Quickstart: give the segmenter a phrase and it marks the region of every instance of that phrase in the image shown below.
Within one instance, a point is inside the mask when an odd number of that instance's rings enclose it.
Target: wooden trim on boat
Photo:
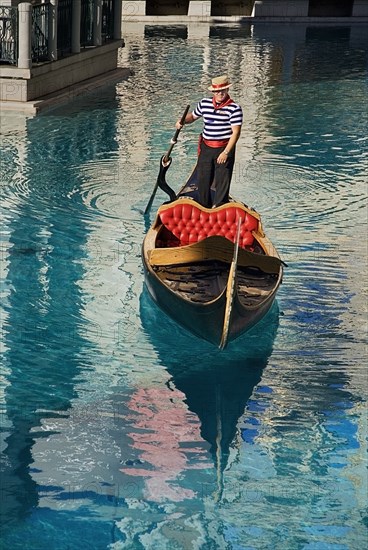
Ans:
[[[248,207],[242,203],[235,200],[228,202],[214,208],[207,208],[197,203],[194,199],[190,198],[183,196],[185,197],[178,197],[175,201],[161,205],[158,210],[157,214],[159,215],[161,211],[165,210],[169,207],[173,207],[176,203],[183,204],[187,204],[193,206],[194,203],[200,210],[205,212],[212,213],[215,211],[219,211],[228,209],[230,207],[240,208],[258,220],[262,219],[261,218],[260,214],[256,211]]]
[[[164,266],[193,263],[203,261],[217,260],[231,264],[233,256],[233,245],[228,239],[218,236],[212,236],[190,245],[173,248],[158,248],[154,249],[149,252],[149,261],[152,266]],[[254,253],[240,248],[238,252],[238,266],[245,267],[255,267],[260,269],[266,273],[274,273],[278,275],[282,261],[278,257],[259,254]]]

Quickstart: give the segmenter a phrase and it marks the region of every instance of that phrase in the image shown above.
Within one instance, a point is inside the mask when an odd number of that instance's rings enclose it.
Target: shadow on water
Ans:
[[[71,90],[68,100],[60,105],[58,104],[44,112],[41,112],[39,116],[43,118],[50,118],[51,120],[55,117],[70,118],[80,116],[81,112],[89,113],[90,117],[85,119],[83,129],[89,136],[90,126],[94,127],[103,121],[102,113],[107,110],[114,111],[118,108],[118,103],[116,95],[116,82],[113,80],[106,83],[103,87],[97,86],[93,83],[82,91],[75,91]],[[128,77],[122,73],[116,76],[116,80],[120,82],[125,80]],[[100,141],[101,145],[107,143],[102,136]]]
[[[179,26],[177,25],[171,26],[163,25],[165,26],[155,25],[146,25],[144,30],[145,38],[156,39],[188,39],[188,33],[187,26],[183,25]]]
[[[210,38],[213,38],[221,40],[228,39],[235,39],[233,38],[239,39],[250,38],[252,31],[252,26],[249,24],[242,24],[244,25],[225,26],[227,27],[221,26],[211,26],[209,33]]]
[[[236,444],[237,424],[256,385],[261,381],[262,373],[270,358],[279,323],[279,311],[277,301],[267,316],[247,333],[233,342],[223,352],[216,348],[192,336],[166,316],[151,300],[145,288],[140,297],[140,311],[143,328],[156,351],[161,363],[167,370],[171,377],[168,386],[172,384],[186,396],[185,401],[189,409],[198,416],[201,424],[201,437],[208,442],[215,466],[220,476],[227,465],[231,448]]]

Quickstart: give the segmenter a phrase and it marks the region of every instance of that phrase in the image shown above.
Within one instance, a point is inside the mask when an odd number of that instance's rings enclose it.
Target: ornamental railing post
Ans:
[[[57,20],[58,0],[50,0],[49,23],[49,57],[50,61],[57,61]]]
[[[30,2],[26,2],[18,4],[18,22],[19,28],[18,63],[17,61],[18,68],[29,69],[32,65],[31,47],[32,13],[32,6]]]
[[[102,43],[102,0],[95,0],[94,4],[93,29],[93,46],[100,46]]]
[[[81,32],[80,34],[81,20],[81,0],[73,0],[72,7],[72,42],[71,49],[72,53],[80,53],[80,38]]]

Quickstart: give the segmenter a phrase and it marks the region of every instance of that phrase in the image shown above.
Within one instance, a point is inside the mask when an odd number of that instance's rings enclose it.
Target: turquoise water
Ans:
[[[366,353],[367,207],[367,41],[363,27],[257,26],[212,27],[209,37],[199,27],[146,27],[144,34],[133,34],[127,27],[120,65],[132,67],[133,75],[113,86],[74,99],[68,104],[33,119],[7,114],[2,116],[1,167],[1,352],[2,548],[35,550],[114,549],[257,549],[350,550],[364,547],[367,540],[366,405],[367,396]],[[237,153],[232,193],[260,211],[266,231],[289,266],[274,308],[263,322],[222,352],[184,333],[152,304],[144,289],[139,247],[156,208],[166,197],[158,191],[149,221],[142,216],[157,176],[159,159],[169,146],[175,123],[189,101],[193,107],[206,91],[210,77],[226,69],[233,81],[232,95],[244,106],[245,122]],[[194,165],[199,124],[182,131],[167,180],[176,190]]]

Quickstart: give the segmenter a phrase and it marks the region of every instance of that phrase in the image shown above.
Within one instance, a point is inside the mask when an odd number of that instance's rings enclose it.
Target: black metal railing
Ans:
[[[37,63],[47,61],[49,60],[49,29],[50,3],[40,4],[42,3],[32,5],[32,57],[32,62]]]
[[[80,34],[80,44],[82,48],[94,45],[93,44],[93,15],[95,7],[95,0],[81,0],[81,11]]]
[[[58,0],[57,17],[57,54],[58,58],[64,57],[69,54],[71,54],[72,46],[72,27],[71,23],[72,19],[72,0]]]
[[[0,7],[0,64],[16,64],[18,56],[18,7]]]
[[[92,46],[94,41],[94,20],[95,0],[82,0],[81,5],[81,47]],[[101,34],[102,43],[113,39],[114,35],[114,0],[102,0],[102,11]]]
[[[40,63],[50,60],[50,46],[49,25],[51,14],[51,6],[49,2],[41,3],[42,2],[32,3],[32,10],[31,55],[33,63]],[[18,54],[18,7],[0,6],[0,64],[17,64]],[[59,0],[57,6],[57,57],[62,58],[72,53],[72,8],[73,0]],[[80,42],[81,47],[93,46],[95,27],[94,29],[95,4],[96,0],[81,0]],[[114,0],[102,0],[102,11],[101,34],[102,44],[114,38]]]
[[[114,0],[102,0],[102,42],[105,42],[114,38]]]

